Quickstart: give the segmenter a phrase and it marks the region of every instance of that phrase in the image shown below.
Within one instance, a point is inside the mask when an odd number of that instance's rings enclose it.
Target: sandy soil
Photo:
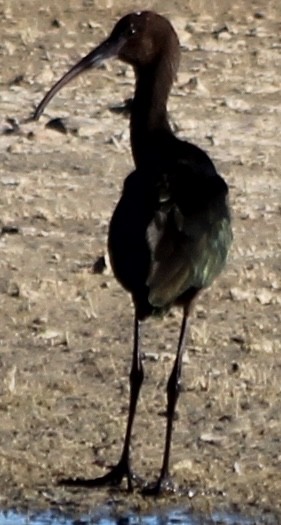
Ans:
[[[119,454],[126,421],[132,338],[132,309],[129,296],[121,289],[108,268],[103,274],[93,274],[93,261],[106,252],[107,227],[125,176],[131,168],[127,118],[109,109],[133,94],[133,73],[122,64],[112,63],[77,80],[54,99],[39,122],[19,125],[66,69],[104,37],[119,16],[133,9],[129,1],[85,1],[1,0],[0,4],[1,116],[0,154],[1,254],[0,265],[0,405],[1,421],[0,444],[0,505],[44,507],[57,503],[61,505],[93,506],[112,498],[120,504],[143,507],[153,504],[136,494],[127,498],[126,493],[70,491],[56,485],[57,477],[76,475],[90,477],[103,473],[103,467],[115,462]],[[189,343],[189,360],[185,358],[183,386],[173,440],[172,471],[178,482],[190,489],[189,496],[181,496],[178,503],[202,511],[215,507],[237,508],[257,516],[267,524],[270,514],[281,515],[281,435],[280,276],[281,262],[280,205],[281,201],[280,164],[281,5],[279,0],[242,2],[200,0],[187,2],[166,0],[144,3],[146,7],[153,8],[170,17],[183,43],[181,69],[170,100],[170,113],[180,136],[188,138],[207,150],[230,185],[235,239],[226,271],[202,297],[194,312]],[[136,471],[150,479],[156,476],[161,460],[164,435],[165,385],[174,357],[181,315],[176,310],[163,321],[147,321],[143,342],[146,376],[135,425],[132,455]],[[51,118],[65,117],[67,135],[45,127]],[[137,1],[133,8],[145,6]]]

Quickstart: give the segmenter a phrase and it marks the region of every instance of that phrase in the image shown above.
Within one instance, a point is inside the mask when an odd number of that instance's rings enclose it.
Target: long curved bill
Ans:
[[[69,70],[47,93],[35,110],[33,117],[34,120],[38,120],[47,105],[60,89],[84,71],[90,68],[95,67],[105,60],[112,57],[116,57],[124,42],[123,38],[114,38],[112,35],[84,57]]]

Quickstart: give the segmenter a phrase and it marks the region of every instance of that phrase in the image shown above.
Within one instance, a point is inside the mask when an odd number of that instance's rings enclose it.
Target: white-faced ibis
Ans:
[[[135,309],[133,357],[130,375],[130,400],[127,427],[120,461],[104,476],[89,480],[79,479],[66,480],[67,483],[89,487],[120,484],[123,478],[127,478],[128,489],[132,490],[134,478],[130,462],[130,440],[137,402],[144,375],[139,340],[140,323],[148,317],[166,313],[173,306],[182,307],[183,317],[175,361],[167,386],[167,425],[162,467],[157,482],[144,486],[144,492],[150,494],[174,490],[169,473],[169,461],[173,420],[177,400],[179,395],[182,358],[189,315],[194,301],[200,291],[209,286],[224,266],[232,237],[228,201],[228,187],[205,152],[194,144],[176,138],[171,129],[167,112],[167,100],[178,69],[180,54],[178,37],[169,21],[155,12],[145,11],[128,14],[118,21],[109,37],[71,68],[48,92],[35,111],[34,118],[38,119],[48,103],[61,88],[80,73],[97,65],[111,57],[116,57],[134,68],[136,80],[135,93],[131,108],[130,125],[131,147],[136,169],[126,178],[121,197],[112,216],[109,229],[108,248],[114,274],[123,287],[131,293]]]

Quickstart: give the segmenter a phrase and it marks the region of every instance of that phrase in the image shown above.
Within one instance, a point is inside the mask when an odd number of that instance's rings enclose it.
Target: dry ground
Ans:
[[[107,225],[121,190],[123,178],[132,168],[128,138],[128,119],[109,110],[133,94],[133,75],[126,67],[116,62],[84,76],[57,96],[38,123],[16,125],[22,118],[27,117],[46,91],[61,74],[110,30],[115,19],[133,8],[129,1],[85,1],[1,0],[0,5],[1,111],[0,164],[1,245],[0,276],[0,428],[0,505],[27,505],[41,507],[57,502],[95,505],[109,498],[106,493],[72,493],[54,484],[59,475],[95,476],[118,457],[126,419],[132,335],[132,310],[129,298],[110,274],[92,274],[92,262],[106,251]],[[280,205],[281,201],[280,164],[281,5],[279,0],[242,2],[200,0],[187,2],[164,0],[144,3],[170,17],[179,34],[183,52],[180,72],[170,100],[170,113],[179,133],[207,150],[230,185],[235,239],[226,271],[200,300],[194,313],[183,384],[173,442],[172,466],[176,479],[192,490],[193,498],[181,497],[180,504],[203,510],[216,506],[235,507],[257,515],[267,523],[268,512],[281,513],[281,433],[280,278],[281,262]],[[174,312],[163,321],[147,322],[143,345],[146,375],[134,433],[133,458],[137,472],[150,478],[156,475],[160,465],[164,434],[165,383],[173,362],[180,321],[179,312]],[[45,127],[51,117],[66,116],[67,135]],[[135,495],[126,504],[150,505]],[[126,503],[125,493],[112,496]]]

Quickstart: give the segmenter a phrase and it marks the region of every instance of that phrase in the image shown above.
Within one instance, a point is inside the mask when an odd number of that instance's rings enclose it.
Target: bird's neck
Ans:
[[[132,105],[130,128],[132,153],[137,168],[145,166],[146,163],[150,163],[160,155],[161,141],[161,137],[172,134],[168,118],[167,107],[167,103],[173,80],[173,71],[168,60],[163,58],[156,65],[147,67],[140,71],[136,69],[136,86],[134,99]]]

